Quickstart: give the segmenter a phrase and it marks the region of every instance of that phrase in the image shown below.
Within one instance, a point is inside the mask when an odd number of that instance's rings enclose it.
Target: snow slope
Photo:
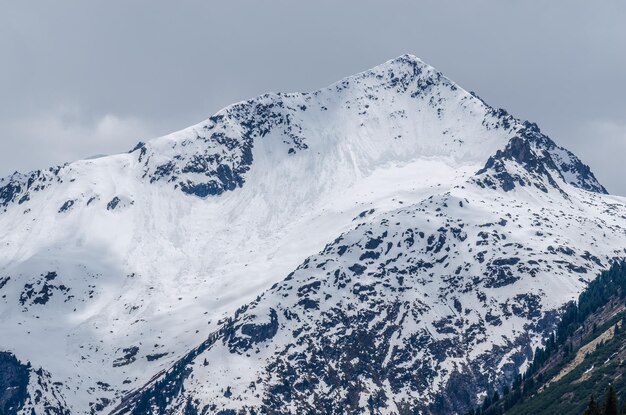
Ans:
[[[546,332],[554,327],[559,307],[575,298],[589,280],[616,258],[625,257],[626,218],[624,200],[579,190],[558,177],[558,170],[534,163],[550,153],[531,131],[521,134],[528,146],[517,147],[517,139],[487,163],[487,167],[464,183],[412,205],[381,214],[347,232],[302,263],[296,271],[238,311],[200,345],[137,393],[127,396],[117,412],[198,413],[231,410],[244,413],[368,413],[372,408],[375,413],[465,413],[490,384],[507,383],[532,356],[532,351]]]
[[[416,407],[456,412],[477,396],[458,397],[452,407],[438,404],[437,395],[461,378],[478,395],[487,379],[505,379],[528,358],[528,350],[550,326],[556,311],[614,258],[624,256],[625,199],[608,196],[585,164],[543,135],[537,127],[492,108],[413,56],[406,55],[312,93],[269,94],[230,106],[196,126],[139,145],[128,153],[81,161],[0,180],[0,321],[3,331],[0,348],[46,371],[30,376],[31,397],[39,390],[44,398],[23,407],[43,413],[46,403],[68,413],[127,411],[152,407],[153,411],[252,409],[294,411],[298,408],[347,408],[360,413],[373,404],[382,413],[400,413]],[[157,393],[172,399],[163,406],[152,400]],[[55,388],[36,385],[49,375]],[[376,363],[362,367],[358,363],[373,356]],[[328,366],[339,374],[323,379]],[[184,384],[184,390],[158,388]],[[343,348],[349,356],[332,353]]]

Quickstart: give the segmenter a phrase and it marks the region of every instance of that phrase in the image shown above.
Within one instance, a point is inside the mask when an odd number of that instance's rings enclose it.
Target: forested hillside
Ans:
[[[473,415],[582,414],[618,414],[612,408],[623,407],[626,402],[626,351],[626,263],[617,261],[609,270],[604,272],[585,289],[576,303],[568,304],[555,333],[546,340],[545,347],[536,349],[532,363],[523,375],[519,375],[511,387],[500,391],[494,391],[485,401],[483,405],[469,413]]]

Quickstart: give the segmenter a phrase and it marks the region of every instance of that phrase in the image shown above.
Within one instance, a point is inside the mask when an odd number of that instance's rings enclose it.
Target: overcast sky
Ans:
[[[295,1],[143,1],[131,0],[83,1],[22,1],[0,0],[0,175],[44,167],[94,155],[127,151],[138,141],[172,132],[201,121],[226,105],[270,91],[311,91],[405,53],[412,53],[443,72],[467,90],[473,90],[492,106],[505,108],[515,116],[534,121],[558,143],[572,150],[588,164],[611,193],[626,195],[626,4],[623,0],[583,1],[508,1],[500,0],[420,1]]]

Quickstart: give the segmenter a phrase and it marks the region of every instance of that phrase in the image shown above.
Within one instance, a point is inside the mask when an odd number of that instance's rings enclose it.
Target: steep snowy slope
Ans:
[[[529,345],[548,327],[554,312],[614,257],[624,256],[624,201],[608,196],[585,164],[541,134],[537,128],[489,106],[413,56],[406,55],[311,94],[270,94],[227,107],[203,123],[139,145],[131,152],[10,177],[0,181],[0,321],[3,331],[0,348],[45,371],[31,372],[29,400],[23,411],[48,405],[71,413],[108,412],[125,398],[121,411],[149,405],[216,409],[252,407],[287,411],[296,407],[343,404],[355,410],[370,404],[391,412],[435,404],[437,393],[454,384],[454,379],[470,380],[469,399],[475,398],[487,377],[510,374],[527,358]],[[171,371],[149,383],[154,374],[172,367]],[[172,401],[155,403],[152,396],[171,397]],[[533,329],[529,335],[519,333],[524,324]],[[366,349],[378,338],[387,340],[374,348]],[[482,353],[498,348],[488,362]]]
[[[207,340],[141,390],[128,396],[117,412],[198,413],[232,410],[245,413],[400,413],[464,413],[491,383],[507,383],[529,359],[542,334],[553,328],[557,311],[614,259],[626,256],[626,201],[583,191],[565,183],[549,153],[553,144],[530,124],[507,147],[488,160],[486,167],[463,184],[413,205],[381,214],[347,232],[302,263],[294,273],[241,309]]]

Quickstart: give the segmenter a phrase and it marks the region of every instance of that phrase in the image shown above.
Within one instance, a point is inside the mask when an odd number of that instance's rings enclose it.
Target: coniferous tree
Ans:
[[[590,399],[588,406],[583,415],[602,415],[600,409],[595,400],[593,396]]]
[[[603,410],[603,415],[619,415],[618,410],[618,406],[616,393],[613,385],[610,385],[605,397],[605,400]]]
[[[488,394],[484,401],[482,407],[483,411],[489,408],[490,407],[492,402]]]

